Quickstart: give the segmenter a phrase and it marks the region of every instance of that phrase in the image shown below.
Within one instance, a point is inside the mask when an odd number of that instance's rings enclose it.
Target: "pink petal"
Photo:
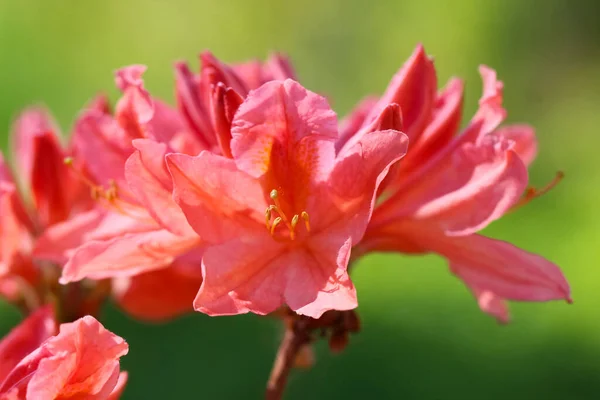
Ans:
[[[48,134],[52,136],[58,135],[60,131],[56,123],[46,109],[42,107],[33,107],[25,110],[21,113],[14,123],[12,133],[13,154],[15,155],[15,166],[20,175],[25,178],[27,185],[29,185],[36,157],[38,156],[34,150],[34,146],[37,136]]]
[[[518,156],[512,151],[507,149],[508,143],[498,138],[486,137],[479,145],[467,144],[429,170],[426,179],[413,180],[411,185],[403,187],[395,201],[390,201],[378,210],[378,219],[384,216],[388,219],[407,217],[433,221],[448,234],[457,235],[467,235],[482,229],[491,222],[499,218],[519,199],[526,187],[528,180],[527,169]]]
[[[478,68],[483,81],[483,94],[479,101],[479,108],[471,123],[483,122],[479,135],[476,131],[466,134],[470,140],[474,140],[483,136],[491,132],[499,126],[502,121],[506,118],[506,110],[502,107],[503,97],[503,83],[497,79],[496,71],[486,66],[482,65]]]
[[[285,292],[285,301],[291,309],[300,314],[314,318],[318,318],[325,312],[331,310],[349,310],[358,307],[356,292],[348,274],[347,269],[352,243],[350,237],[340,246],[340,238],[335,235],[321,235],[310,241],[310,245],[305,251],[289,256],[287,277],[288,283]]]
[[[201,90],[205,96],[204,99],[205,104],[209,104],[208,99],[210,97],[209,93],[212,85],[215,85],[220,82],[226,86],[231,88],[241,95],[246,96],[248,92],[248,89],[244,83],[231,67],[228,66],[220,61],[209,51],[205,51],[200,55],[201,69]]]
[[[277,242],[265,230],[252,236],[234,239],[217,246],[210,247],[206,250],[202,262],[204,281],[194,301],[194,309],[209,315],[230,315],[251,312],[263,315],[273,311],[282,305],[285,285],[285,276],[282,271],[286,268],[284,255],[288,250],[286,246]]]
[[[115,117],[118,123],[131,138],[140,138],[147,137],[148,133],[145,126],[152,118],[154,114],[154,104],[149,94],[144,87],[142,76],[146,69],[144,65],[133,65],[119,69],[115,73],[115,79],[117,86],[124,92],[123,96],[117,103],[115,110]]]
[[[377,97],[366,97],[345,117],[340,121],[339,128],[339,136],[336,142],[336,151],[339,151],[351,137],[355,135],[365,123],[365,121],[368,116],[377,103]]]
[[[453,137],[458,131],[461,119],[463,100],[463,94],[464,86],[463,82],[457,79],[453,79],[448,82],[446,87],[437,97],[432,119],[416,142],[412,142],[410,146],[410,151],[401,164],[404,174],[408,170],[417,168],[447,145]]]
[[[405,155],[408,145],[408,139],[403,133],[391,130],[366,133],[355,145],[346,149],[339,155],[334,168],[328,180],[335,200],[340,210],[346,215],[342,218],[346,224],[354,243],[358,243],[364,232],[374,207],[376,193],[379,185],[385,177],[390,167]],[[327,215],[332,214],[328,204],[321,199],[314,198],[315,206],[310,210],[311,218],[313,213],[317,215],[316,221],[328,221]],[[319,207],[325,208],[319,211]]]
[[[238,168],[252,176],[263,180],[267,192],[277,188],[288,200],[291,207],[302,210],[312,188],[325,179],[334,162],[334,141],[337,136],[337,122],[334,114],[324,98],[308,91],[292,80],[270,82],[250,93],[236,114],[232,127],[232,135],[231,150]]]
[[[282,80],[289,79],[296,80],[296,74],[292,65],[288,57],[284,55],[277,53],[273,53],[268,59],[265,63],[263,67],[269,80]]]
[[[570,288],[558,266],[538,255],[524,251],[506,242],[475,235],[462,237],[448,238],[438,241],[431,239],[431,247],[449,259],[451,271],[469,286],[479,290],[486,290],[506,299],[522,301],[545,301],[559,299],[565,299],[570,301]]]
[[[72,323],[61,325],[59,334],[44,344],[44,348],[49,355],[40,361],[29,383],[27,390],[27,398],[48,398],[80,396],[92,399],[106,399],[116,386],[119,378],[119,359],[128,353],[128,346],[123,339],[106,330],[94,317],[86,316]]]
[[[187,218],[188,222],[203,239],[211,243],[217,243],[240,234],[240,230],[245,226],[253,229],[257,221],[264,225],[264,213],[267,207],[262,189],[257,181],[245,173],[238,170],[233,160],[218,156],[204,151],[196,157],[179,154],[171,154],[167,156],[167,163],[173,179],[174,190],[173,195],[175,200],[180,206]]]
[[[19,198],[14,184],[4,181],[0,181],[0,276],[4,275],[14,268],[13,263],[20,252],[24,250],[28,251],[31,245],[31,237],[22,205]]]
[[[500,128],[493,132],[492,135],[507,139],[513,143],[511,149],[517,153],[525,165],[529,166],[534,160],[537,154],[537,140],[534,129],[527,125],[512,125]]]
[[[152,99],[154,111],[152,117],[149,123],[150,130],[153,138],[160,142],[168,142],[175,136],[183,132],[191,136],[186,130],[184,121],[178,110],[156,99]]]
[[[75,157],[83,160],[86,169],[91,175],[94,181],[106,186],[112,180],[116,181],[120,188],[127,187],[124,183],[123,168],[125,162],[134,149],[131,143],[132,138],[120,128],[110,116],[92,111],[87,111],[77,120],[74,130],[73,144],[75,151]]]
[[[230,145],[231,139],[231,126],[235,113],[243,101],[243,98],[231,88],[227,88],[223,83],[220,82],[213,88],[211,100],[211,120],[216,133],[217,140],[222,154],[228,158],[232,157]]]
[[[127,234],[109,240],[99,241],[91,241],[78,248],[64,267],[60,283],[76,282],[84,278],[97,279],[95,280],[119,276],[130,276],[165,267],[172,263],[175,257],[198,245],[199,241],[197,237],[189,238],[175,235],[166,230],[162,229],[153,231]]]
[[[23,112],[15,123],[14,137],[17,162],[27,188],[31,190],[33,200],[41,223],[47,225],[62,221],[68,217],[75,194],[73,178],[64,162],[65,154],[62,149],[57,136],[58,129],[45,111],[40,109],[30,109]]]
[[[68,259],[69,251],[81,245],[85,239],[85,234],[94,230],[104,217],[105,212],[95,209],[84,213],[80,213],[73,217],[61,223],[53,225],[45,230],[40,237],[36,240],[33,252],[34,257],[42,260],[51,261],[60,264],[64,264]]]
[[[192,303],[202,282],[201,262],[199,258],[195,264],[184,265],[177,261],[169,267],[137,275],[133,277],[120,277],[113,279],[113,295],[121,308],[135,318],[146,321],[157,322],[163,322],[187,313],[193,311]]]
[[[211,149],[215,147],[217,143],[210,121],[206,102],[200,97],[200,86],[198,81],[191,72],[185,63],[180,62],[175,64],[176,78],[176,95],[179,109],[186,122],[189,127],[195,134],[204,149]]]
[[[125,215],[114,212],[109,212],[103,209],[94,209],[77,215],[62,223],[56,224],[46,229],[36,241],[33,253],[36,258],[55,262],[63,265],[74,251],[78,247],[90,240],[106,240],[129,233],[138,233],[158,229],[155,220],[148,215]]]
[[[4,379],[17,364],[27,355],[37,348],[48,338],[54,335],[58,329],[54,320],[54,314],[51,306],[46,306],[39,309],[30,315],[18,325],[9,332],[0,342],[0,380]]]
[[[504,324],[509,322],[510,316],[506,301],[489,290],[483,290],[472,287],[471,289],[478,302],[480,309],[490,315],[497,319],[497,321]]]
[[[356,294],[346,272],[348,257],[350,249],[350,241],[340,244],[338,236],[331,240],[315,240],[306,248],[301,247],[293,248],[275,241],[265,230],[263,234],[241,239],[236,239],[208,249],[203,259],[204,282],[194,302],[195,309],[210,315],[227,315],[251,312],[263,315],[272,312],[286,302],[294,311],[316,318],[326,311],[332,309],[346,310],[356,307]]]
[[[118,377],[118,380],[115,386],[110,394],[107,399],[108,400],[118,400],[124,392],[125,386],[128,380],[128,373],[126,372],[121,372]]]
[[[397,103],[401,107],[406,133],[411,141],[417,138],[429,122],[436,97],[437,85],[435,70],[432,60],[427,56],[423,47],[419,45],[408,60],[393,78],[384,94],[364,122],[368,125],[380,114],[384,107],[392,103]]]
[[[138,150],[130,156],[125,165],[125,175],[130,189],[135,196],[136,200],[144,206],[156,221],[160,223],[162,227],[176,234],[183,235],[194,235],[193,231],[187,222],[185,216],[173,199],[172,194],[173,187],[171,177],[167,169],[165,157],[168,147],[162,143],[158,143],[148,139],[137,139],[133,143]]]

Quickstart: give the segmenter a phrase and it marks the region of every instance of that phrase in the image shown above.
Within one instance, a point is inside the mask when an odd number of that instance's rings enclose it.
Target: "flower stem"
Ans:
[[[287,326],[283,339],[278,350],[277,354],[267,385],[265,400],[281,400],[286,386],[288,377],[295,361],[296,357],[304,345],[310,342],[310,334],[308,325],[305,320],[297,319]]]

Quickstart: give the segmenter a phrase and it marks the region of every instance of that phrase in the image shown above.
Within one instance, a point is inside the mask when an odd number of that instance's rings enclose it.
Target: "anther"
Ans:
[[[306,229],[309,233],[310,231],[310,227],[309,216],[307,212],[305,211],[304,210],[301,214],[301,216],[305,222]]]
[[[265,222],[268,230],[269,228],[270,230],[270,223],[272,215],[270,206],[269,208],[266,209],[265,214]]]
[[[533,200],[545,194],[555,187],[564,177],[564,173],[559,170],[553,180],[543,187],[539,189],[532,187],[528,188],[525,192],[523,196],[516,204],[511,207],[510,211],[513,211],[527,204]]]
[[[275,230],[278,224],[282,222],[282,218],[281,217],[277,217],[273,222],[273,223],[270,230],[271,235],[274,235]]]
[[[278,197],[278,191],[274,189],[270,192],[270,197],[272,200],[276,200]]]

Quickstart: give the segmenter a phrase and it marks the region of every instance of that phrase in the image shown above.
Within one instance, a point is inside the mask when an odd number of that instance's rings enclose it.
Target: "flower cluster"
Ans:
[[[246,313],[272,314],[283,318],[290,333],[283,364],[277,362],[268,385],[272,398],[279,398],[290,365],[314,339],[313,330],[328,331],[332,350],[346,346],[348,333],[358,331],[357,293],[348,273],[356,260],[369,252],[436,253],[448,260],[450,271],[467,285],[483,310],[504,323],[509,317],[506,300],[529,301],[570,300],[570,288],[558,267],[550,261],[509,244],[476,233],[492,222],[548,190],[560,177],[540,191],[529,187],[527,168],[537,154],[535,131],[526,125],[500,126],[507,114],[502,106],[503,86],[492,69],[480,66],[484,90],[476,113],[461,131],[463,82],[455,78],[439,91],[433,62],[419,45],[380,98],[364,98],[348,116],[339,121],[325,98],[301,86],[287,59],[277,54],[267,60],[227,66],[208,52],[202,53],[200,73],[194,75],[184,62],[175,65],[177,106],[173,107],[150,95],[143,85],[144,66],[134,65],[116,71],[116,83],[122,94],[113,110],[106,99],[99,96],[80,113],[68,143],[62,146],[57,126],[44,108],[26,109],[15,122],[12,137],[13,172],[0,157],[0,294],[30,315],[0,343],[0,399],[118,398],[127,376],[119,370],[119,358],[127,353],[127,345],[93,318],[108,295],[131,316],[147,321],[162,322],[193,310],[216,316]]]

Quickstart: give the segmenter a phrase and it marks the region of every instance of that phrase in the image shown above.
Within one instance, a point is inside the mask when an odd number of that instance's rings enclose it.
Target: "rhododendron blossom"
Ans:
[[[0,342],[0,354],[2,361],[0,372],[0,399],[15,399],[40,400],[81,398],[90,399],[118,399],[127,379],[127,374],[120,371],[119,359],[128,353],[128,347],[124,340],[105,329],[97,320],[89,316],[84,317],[72,323],[63,324],[57,329],[50,307],[44,307],[33,313]]]
[[[370,251],[398,251],[411,254],[431,252],[439,253],[449,260],[451,271],[466,283],[477,298],[482,309],[503,321],[508,320],[508,312],[503,300],[542,301],[557,299],[570,299],[570,289],[559,267],[541,257],[517,248],[509,243],[484,237],[475,233],[521,204],[535,197],[535,190],[530,190],[525,201],[520,201],[528,184],[527,165],[533,161],[537,150],[534,132],[529,126],[517,125],[496,129],[507,115],[502,106],[502,83],[496,79],[496,73],[484,65],[480,69],[484,84],[484,93],[479,102],[479,110],[465,129],[457,135],[462,103],[462,82],[456,79],[451,80],[445,89],[438,93],[433,63],[419,45],[410,59],[395,77],[381,99],[369,107],[361,106],[345,125],[346,134],[350,141],[371,123],[381,109],[393,101],[402,108],[404,128],[410,140],[409,152],[385,182],[364,239],[355,250],[355,257]]]
[[[328,309],[346,310],[356,307],[356,293],[346,271],[352,245],[360,240],[370,216],[375,193],[389,166],[404,155],[407,143],[404,133],[392,130],[371,132],[345,151],[336,154],[337,122],[325,99],[305,89],[294,80],[268,82],[249,94],[236,113],[232,123],[231,159],[205,151],[195,157],[170,153],[167,158],[174,183],[174,196],[186,215],[189,223],[210,246],[205,252],[202,263],[204,280],[194,304],[196,309],[212,315],[235,314],[249,311],[261,314],[269,313],[285,303],[296,312],[317,318]]]
[[[326,336],[331,350],[338,353],[348,345],[349,335],[360,331],[357,294],[349,275],[354,262],[369,252],[436,253],[448,260],[451,272],[463,281],[475,296],[481,309],[505,323],[509,318],[506,300],[529,301],[570,300],[570,288],[558,265],[506,242],[479,235],[481,229],[550,190],[562,175],[543,189],[530,188],[527,169],[538,153],[534,129],[526,125],[500,126],[507,114],[502,106],[503,86],[492,69],[482,65],[483,91],[478,110],[462,131],[463,82],[454,78],[439,92],[432,60],[419,45],[381,97],[367,97],[340,124],[325,98],[302,87],[286,57],[274,55],[267,60],[227,65],[208,52],[200,54],[200,72],[194,75],[184,62],[175,63],[175,107],[150,95],[143,82],[144,65],[132,65],[115,71],[115,82],[122,94],[112,110],[105,97],[98,97],[80,113],[68,142],[62,146],[57,126],[43,108],[26,109],[14,124],[12,169],[0,154],[0,295],[18,307],[26,318],[0,342],[0,399],[118,399],[128,377],[120,368],[120,358],[128,353],[128,344],[95,320],[109,295],[132,317],[161,323],[194,309],[209,315],[269,314],[282,320],[285,330],[267,386],[267,399],[281,399],[291,367],[312,364],[312,342]]]

